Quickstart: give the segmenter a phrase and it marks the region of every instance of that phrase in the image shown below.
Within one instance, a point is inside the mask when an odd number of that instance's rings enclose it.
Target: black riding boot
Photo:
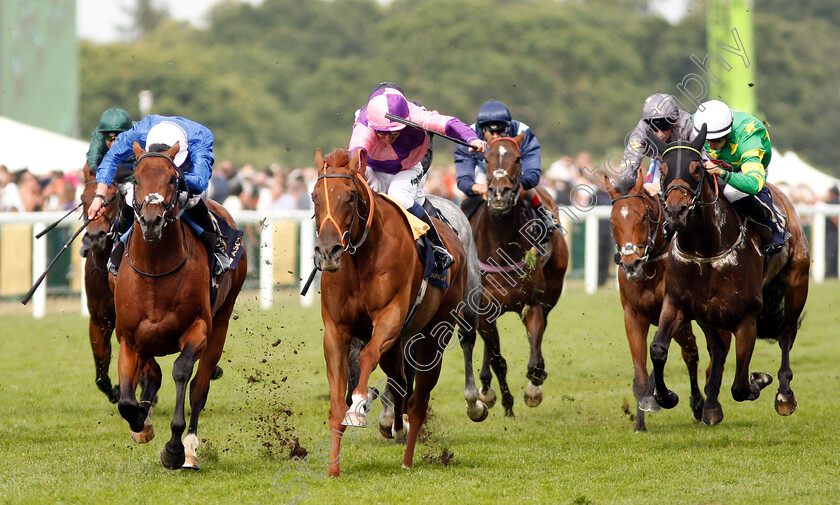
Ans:
[[[129,230],[133,223],[134,210],[131,205],[124,203],[119,217],[114,224],[111,231],[113,237],[114,243],[111,254],[108,261],[107,267],[110,274],[117,275],[125,249],[125,244],[121,239],[124,234]]]
[[[546,233],[540,242],[544,244],[550,241],[554,231],[560,228],[560,226],[550,211],[541,202],[534,210],[537,217],[539,217],[545,227]]]
[[[206,248],[211,259],[211,272],[215,277],[230,269],[230,262],[226,250],[223,238],[204,201],[199,198],[198,203],[184,212],[203,230],[200,237]]]
[[[775,218],[773,210],[766,204],[759,200],[758,195],[752,195],[740,199],[733,203],[733,207],[742,214],[752,219],[759,225],[756,228],[762,241],[762,251],[767,256],[778,253],[781,249],[788,235],[786,231],[778,222]]]
[[[425,210],[418,217],[429,226],[430,230],[426,233],[434,249],[435,263],[440,270],[445,270],[451,267],[454,263],[454,258],[448,251],[443,243],[431,218]]]

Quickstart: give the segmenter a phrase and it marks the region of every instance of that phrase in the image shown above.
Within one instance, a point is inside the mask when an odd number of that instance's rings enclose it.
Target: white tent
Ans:
[[[840,185],[840,180],[822,172],[804,162],[793,150],[785,153],[774,153],[769,166],[768,182],[776,184],[784,182],[793,188],[803,183],[809,186],[817,196],[825,195],[832,186]]]
[[[6,165],[10,172],[25,168],[34,174],[40,175],[53,170],[68,171],[83,168],[89,143],[12,120],[4,117],[0,117],[0,164]]]

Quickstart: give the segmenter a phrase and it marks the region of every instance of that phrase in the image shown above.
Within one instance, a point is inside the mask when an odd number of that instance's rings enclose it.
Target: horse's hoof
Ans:
[[[185,461],[185,454],[183,444],[174,452],[170,449],[170,445],[168,442],[161,453],[160,458],[161,462],[165,468],[172,470],[178,469],[182,467]]]
[[[702,395],[692,395],[689,400],[692,413],[692,418],[695,424],[700,423],[702,419],[703,409],[705,402],[705,400]]]
[[[189,470],[196,470],[194,471],[200,470],[198,459],[194,456],[189,455],[185,457],[185,461],[181,468]]]
[[[653,413],[661,412],[661,407],[653,396],[644,396],[640,402],[639,401],[638,407],[641,411]]]
[[[356,411],[351,409],[346,414],[341,424],[345,426],[362,427],[363,428],[367,426],[366,421],[366,416]]]
[[[493,388],[488,386],[488,387],[482,389],[479,393],[479,400],[483,402],[487,407],[489,409],[495,405],[497,398],[496,394]]]
[[[220,366],[216,366],[211,374],[210,379],[211,380],[216,380],[222,377],[224,372],[222,368]]]
[[[480,401],[476,401],[475,403],[471,404],[468,403],[467,408],[467,413],[470,419],[475,422],[481,422],[485,420],[488,416],[489,412],[489,407],[485,403]],[[473,408],[469,408],[472,405]]]
[[[149,417],[147,417],[144,423],[144,429],[139,432],[134,432],[132,431],[130,435],[132,440],[136,443],[146,443],[152,440],[155,435],[153,426],[151,421]]]
[[[115,385],[107,394],[110,403],[115,404],[119,401],[120,397],[119,385]]]
[[[789,398],[785,398],[784,394],[777,393],[775,404],[775,408],[778,414],[785,416],[793,414],[797,406],[797,401],[795,395],[792,391]]]
[[[401,430],[396,430],[392,424],[391,430],[393,437],[397,443],[405,443],[408,434],[409,428],[408,415],[403,413],[403,425]]]
[[[671,409],[675,407],[679,402],[679,396],[674,392],[667,389],[666,394],[664,397],[655,389],[653,397],[661,407],[667,409]]]
[[[530,382],[528,382],[525,389],[524,398],[525,404],[529,407],[536,407],[542,403],[543,397],[541,386],[537,386]]]
[[[718,406],[713,408],[704,408],[702,416],[702,424],[709,426],[714,426],[721,423],[724,417],[722,407]]]
[[[508,408],[505,408],[505,417],[511,418],[515,418],[515,415],[512,407]]]
[[[382,436],[387,439],[392,439],[393,437],[392,431],[393,427],[393,425],[384,425],[380,423],[379,426],[379,431]]]
[[[755,372],[750,373],[750,381],[754,383],[758,384],[760,389],[763,389],[772,383],[773,379],[771,375],[767,373]]]

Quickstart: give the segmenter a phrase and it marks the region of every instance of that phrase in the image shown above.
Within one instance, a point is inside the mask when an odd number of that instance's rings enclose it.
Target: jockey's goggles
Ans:
[[[667,131],[673,129],[673,123],[669,119],[665,118],[646,119],[645,121],[653,130],[658,131]]]
[[[114,141],[116,138],[121,132],[102,132],[102,134],[106,141]]]

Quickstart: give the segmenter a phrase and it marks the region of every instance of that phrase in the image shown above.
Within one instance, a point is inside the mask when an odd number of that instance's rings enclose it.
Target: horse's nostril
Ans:
[[[340,244],[336,244],[331,248],[330,255],[333,257],[339,256],[341,253],[343,249],[341,245]]]

